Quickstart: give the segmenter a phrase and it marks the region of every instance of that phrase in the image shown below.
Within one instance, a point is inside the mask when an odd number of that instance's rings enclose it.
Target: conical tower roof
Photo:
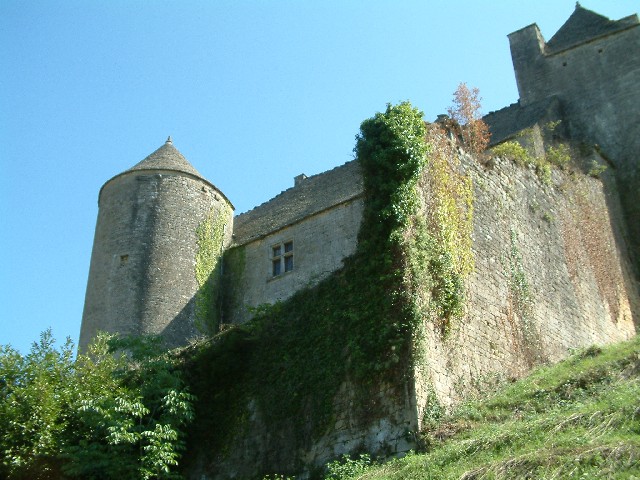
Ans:
[[[118,178],[132,173],[148,171],[161,172],[163,171],[180,173],[200,180],[216,190],[220,194],[224,197],[231,207],[234,208],[226,196],[213,184],[199,173],[191,164],[178,150],[173,144],[171,137],[169,136],[165,143],[159,148],[141,161],[129,169],[113,177],[104,184],[100,190],[99,196],[99,200],[104,189],[109,183]]]
[[[206,180],[190,163],[178,150],[173,144],[171,137],[168,137],[167,142],[134,166],[123,173],[145,170],[165,170],[186,173],[204,180]]]

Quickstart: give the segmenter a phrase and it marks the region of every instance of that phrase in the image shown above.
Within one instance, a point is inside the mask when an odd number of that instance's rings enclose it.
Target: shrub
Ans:
[[[567,166],[571,159],[571,151],[568,145],[562,143],[555,146],[557,147],[551,146],[547,147],[546,152],[546,158],[549,163],[563,169]]]
[[[592,160],[590,164],[590,167],[588,171],[588,175],[597,178],[607,169],[607,166],[596,161],[597,160]]]
[[[8,346],[0,348],[0,477],[12,479],[33,478],[75,478],[116,479],[177,478],[172,471],[177,464],[184,446],[182,441],[185,429],[192,417],[192,397],[185,389],[180,376],[169,359],[142,338],[128,344],[128,356],[116,354],[110,344],[111,338],[100,334],[91,346],[87,355],[80,354],[74,361],[72,343],[69,339],[61,349],[56,349],[50,331],[46,331],[27,355],[23,356]]]
[[[328,464],[327,468],[328,473],[324,480],[346,480],[353,479],[365,472],[368,467],[372,465],[371,457],[367,454],[361,454],[358,459],[352,459],[344,454],[341,460],[337,460]]]
[[[533,160],[525,148],[519,143],[515,141],[506,141],[492,148],[491,151],[494,156],[508,159],[520,166],[527,166],[532,164]]]

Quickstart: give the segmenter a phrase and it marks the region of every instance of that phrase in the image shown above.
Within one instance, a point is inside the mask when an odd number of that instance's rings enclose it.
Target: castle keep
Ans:
[[[562,119],[568,134],[574,140],[597,146],[615,174],[627,221],[636,268],[640,267],[640,162],[638,157],[640,150],[640,123],[638,119],[638,107],[640,103],[640,27],[637,14],[613,21],[578,5],[572,15],[548,42],[543,39],[537,25],[533,24],[508,35],[520,99],[517,103],[487,116],[486,120],[491,126],[493,143],[504,140],[506,136],[527,127],[549,115]]]
[[[414,365],[400,387],[380,384],[365,418],[352,414],[357,398],[352,380],[345,378],[334,397],[331,425],[319,436],[295,437],[287,434],[293,423],[276,431],[263,422],[259,409],[250,401],[248,419],[229,442],[226,456],[204,450],[193,453],[193,478],[249,478],[265,471],[299,473],[300,466],[319,466],[341,454],[362,451],[387,454],[407,451],[415,445],[410,432],[419,431],[433,398],[446,407],[485,387],[494,378],[518,378],[539,363],[562,360],[571,349],[623,340],[636,334],[640,323],[638,261],[640,257],[640,55],[640,23],[636,14],[614,22],[579,5],[567,21],[547,43],[534,24],[509,35],[520,101],[485,117],[492,134],[492,147],[515,139],[540,157],[558,142],[571,142],[577,164],[608,166],[600,178],[555,168],[545,182],[532,169],[496,155],[487,163],[457,149],[461,172],[472,180],[474,204],[472,247],[476,266],[465,282],[466,300],[464,318],[452,326],[446,337],[426,321],[423,326],[424,360]],[[79,346],[84,350],[97,331],[162,334],[175,347],[223,325],[247,323],[258,306],[283,300],[332,276],[357,249],[366,196],[361,167],[356,160],[315,176],[297,176],[292,187],[250,211],[233,217],[233,205],[218,188],[199,174],[169,141],[129,170],[113,177],[102,188]],[[514,280],[527,278],[526,311]],[[425,288],[416,292],[417,301],[427,304],[431,293]],[[421,199],[429,198],[428,187],[420,185]],[[551,135],[547,130],[550,123],[558,126]]]

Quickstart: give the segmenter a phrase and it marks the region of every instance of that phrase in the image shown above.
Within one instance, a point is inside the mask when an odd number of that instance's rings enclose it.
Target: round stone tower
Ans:
[[[224,194],[202,176],[173,145],[170,136],[165,144],[132,168],[108,180],[101,189],[98,202],[99,210],[94,240],[79,343],[79,351],[84,351],[98,331],[126,334],[162,334],[170,347],[181,345],[201,332],[200,328],[211,320],[199,317],[212,314],[216,307],[221,268],[220,261],[224,248],[231,242],[233,207]]]

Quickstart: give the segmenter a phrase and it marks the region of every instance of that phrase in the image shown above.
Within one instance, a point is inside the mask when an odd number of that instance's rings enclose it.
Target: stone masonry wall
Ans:
[[[338,456],[366,451],[379,456],[405,452],[414,446],[413,437],[434,399],[448,407],[506,380],[522,376],[540,363],[560,361],[573,349],[627,339],[636,333],[640,317],[640,303],[636,284],[632,278],[624,224],[612,172],[604,173],[604,180],[553,170],[551,184],[542,183],[533,168],[519,167],[509,160],[493,159],[490,168],[463,154],[462,165],[474,184],[474,214],[473,245],[475,269],[466,282],[467,295],[464,319],[456,320],[445,338],[431,321],[425,318],[423,355],[414,372],[413,382],[402,385],[380,385],[377,394],[365,399],[358,397],[358,390],[347,378],[334,399],[334,420],[319,439],[307,432],[304,419],[285,419],[280,425],[267,428],[256,405],[249,402],[249,418],[228,446],[225,455],[201,455],[199,464],[190,471],[190,478],[246,478],[265,473],[295,474],[297,479]],[[239,290],[232,291],[235,300],[234,321],[244,321],[250,315],[246,307],[285,297],[340,267],[344,257],[354,252],[363,206],[361,198],[342,204],[233,250],[227,270],[240,269]],[[294,271],[273,280],[271,273],[271,246],[288,240],[294,240]],[[429,292],[423,291],[423,300],[428,300]]]
[[[559,361],[573,349],[628,339],[636,333],[640,316],[637,286],[632,279],[619,203],[612,179],[602,181],[581,175],[571,175],[554,169],[552,185],[543,185],[532,168],[518,167],[510,161],[497,159],[493,168],[486,169],[470,157],[464,157],[464,168],[473,179],[475,196],[473,242],[475,269],[466,284],[467,299],[465,318],[454,322],[448,336],[444,338],[430,322],[425,322],[425,359],[416,372],[416,390],[419,420],[435,395],[441,404],[450,405],[505,379],[520,377],[538,363]]]
[[[249,402],[247,419],[223,452],[210,452],[200,455],[199,461],[191,467],[187,478],[197,480],[260,479],[265,475],[274,473],[292,475],[301,480],[308,478],[311,473],[319,471],[329,462],[344,454],[353,455],[359,452],[367,452],[374,456],[386,456],[408,451],[415,447],[411,433],[416,431],[417,423],[407,387],[401,399],[397,392],[397,387],[390,385],[379,385],[375,394],[365,399],[360,397],[359,389],[350,382],[345,380],[336,396],[334,402],[335,419],[325,434],[317,438],[310,434],[304,419],[296,418],[285,419],[279,426],[267,428],[260,411],[254,402]]]
[[[236,248],[230,255],[226,267],[232,278],[228,291],[226,323],[241,323],[247,321],[251,315],[250,309],[259,305],[286,299],[299,289],[316,284],[333,272],[342,267],[342,260],[355,252],[358,232],[362,216],[363,201],[360,197],[325,210],[302,221],[278,230],[268,235]],[[274,277],[272,271],[272,246],[293,241],[293,270]]]
[[[196,229],[211,210],[228,212],[229,225],[226,244],[231,240],[231,209],[223,196],[208,184],[189,175],[164,172],[140,171],[118,176],[106,184],[101,194],[79,345],[80,350],[84,350],[98,330],[128,334],[163,334],[171,346],[181,345],[198,333],[194,327],[195,311],[194,297],[198,289],[195,276]]]
[[[536,25],[532,25],[509,35],[513,61],[520,97],[520,104],[524,106],[554,95],[561,100],[570,135],[577,140],[599,145],[609,161],[616,167],[618,184],[628,226],[636,267],[640,270],[640,160],[637,155],[640,150],[640,123],[637,118],[640,107],[640,43],[640,23],[632,16],[626,29],[588,41],[554,53],[546,53],[546,46]]]

